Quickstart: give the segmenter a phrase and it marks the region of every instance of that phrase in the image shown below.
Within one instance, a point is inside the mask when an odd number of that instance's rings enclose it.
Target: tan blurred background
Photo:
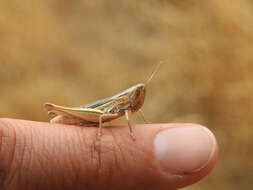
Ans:
[[[7,117],[39,121],[49,121],[43,106],[43,102],[51,102],[62,105],[76,106],[113,95],[136,83],[143,82],[157,63],[162,60],[167,60],[148,87],[148,92],[145,104],[143,109],[147,118],[153,122],[191,122],[203,124],[211,129],[217,137],[220,148],[220,156],[216,166],[209,176],[199,183],[184,189],[191,190],[228,189],[232,190],[243,189],[253,189],[253,156],[252,101],[253,89],[252,85],[253,73],[253,2],[249,0],[234,1],[226,0],[199,1],[195,0],[149,0],[145,1],[91,0],[70,1],[66,0],[21,0],[0,0],[0,117]],[[132,119],[137,124],[142,120]]]

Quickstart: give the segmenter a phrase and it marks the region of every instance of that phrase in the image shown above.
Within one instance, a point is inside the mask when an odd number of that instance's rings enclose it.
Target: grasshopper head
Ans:
[[[154,69],[151,74],[144,83],[136,84],[138,85],[133,86],[122,93],[119,95],[129,94],[129,97],[128,95],[130,102],[130,108],[131,112],[135,112],[139,110],[143,105],[145,98],[146,91],[146,87],[150,82],[155,74],[158,70],[160,66],[163,62],[162,60]]]
[[[130,105],[131,111],[131,112],[135,112],[139,110],[142,106],[144,102],[145,98],[146,91],[145,86],[144,84],[138,84],[134,86],[133,85],[133,89],[130,97],[131,101],[132,99],[131,103],[131,107]]]

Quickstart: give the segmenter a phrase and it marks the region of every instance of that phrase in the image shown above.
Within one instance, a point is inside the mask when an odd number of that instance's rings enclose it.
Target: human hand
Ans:
[[[85,189],[89,190],[94,189],[146,189],[175,189],[195,183],[208,174],[213,167],[217,159],[218,150],[215,138],[208,129],[196,124],[152,124],[138,125],[134,126],[134,130],[136,137],[136,141],[132,141],[128,132],[128,127],[124,126],[112,127],[107,127],[103,129],[103,136],[99,142],[96,137],[97,127],[83,127],[28,121],[8,119],[0,119],[0,189],[16,190],[24,189],[28,190],[33,189],[39,190],[52,189]]]

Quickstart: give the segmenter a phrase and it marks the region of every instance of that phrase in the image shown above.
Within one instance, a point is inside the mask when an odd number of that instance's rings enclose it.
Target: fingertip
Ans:
[[[173,127],[170,125],[169,127],[162,130],[157,133],[154,140],[154,152],[156,159],[158,167],[163,174],[169,178],[167,179],[173,179],[175,187],[179,188],[196,182],[202,178],[207,175],[214,166],[217,159],[218,153],[218,146],[215,137],[211,131],[205,127],[199,125],[193,124],[182,124]]]
[[[149,179],[150,182],[157,183],[164,187],[179,188],[195,183],[207,175],[211,171],[215,164],[218,156],[218,146],[214,134],[207,128],[198,124],[184,123],[171,123],[169,124],[147,124],[135,125],[134,129],[136,137],[136,141],[132,141],[128,134],[127,127],[116,127],[112,128],[113,133],[117,136],[118,142],[122,142],[122,137],[127,138],[129,143],[126,141],[120,144],[125,144],[131,151],[135,158],[135,161],[141,158],[139,163],[135,162],[134,165],[136,165],[135,170],[142,168],[145,172],[145,168],[154,168],[153,173],[155,177],[151,180]],[[148,180],[148,172],[145,173]],[[149,166],[152,161],[154,165]],[[126,154],[128,154],[126,150]]]

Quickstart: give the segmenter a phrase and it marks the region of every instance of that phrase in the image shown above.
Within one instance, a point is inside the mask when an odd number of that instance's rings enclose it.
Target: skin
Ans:
[[[128,126],[107,127],[103,129],[103,135],[100,141],[97,140],[97,127],[82,127],[58,124],[9,119],[0,119],[0,189],[9,189],[13,190],[20,189],[34,189],[38,190],[43,189],[88,189],[86,190],[96,189],[177,189],[197,182],[209,173],[214,166],[217,159],[218,151],[217,144],[215,144],[213,151],[206,164],[202,167],[196,169],[198,159],[203,161],[206,157],[201,152],[206,150],[205,143],[200,142],[196,143],[195,139],[206,141],[197,132],[190,133],[195,138],[189,138],[187,130],[198,130],[207,131],[205,127],[195,124],[152,124],[134,125],[134,130],[137,141],[132,141],[129,135]],[[173,156],[169,157],[167,161],[163,159],[163,163],[169,163],[165,173],[158,162],[154,144],[158,133],[171,130],[175,135],[167,139],[171,141],[168,148],[177,155],[181,155],[186,152],[186,155],[173,159]],[[177,139],[187,139],[184,141],[192,141],[192,145],[188,146],[195,148],[189,155],[183,146],[184,140],[179,141],[179,145],[171,143],[174,137]],[[211,131],[206,132],[212,136]],[[180,132],[175,131],[180,128]],[[177,145],[179,147],[174,150]]]

